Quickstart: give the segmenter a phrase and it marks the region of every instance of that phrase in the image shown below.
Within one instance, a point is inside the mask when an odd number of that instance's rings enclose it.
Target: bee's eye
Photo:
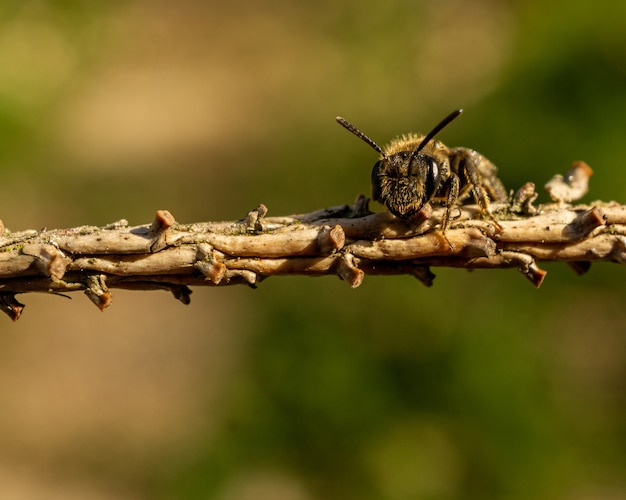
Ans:
[[[432,157],[418,153],[413,159],[410,166],[410,175],[415,176],[421,179],[424,187],[424,194],[429,198],[433,196],[439,185],[441,176],[440,170],[438,164]]]
[[[433,196],[438,187],[440,183],[440,170],[438,165],[436,161],[430,157],[426,157],[428,166],[427,168],[426,185],[426,192],[429,197]]]

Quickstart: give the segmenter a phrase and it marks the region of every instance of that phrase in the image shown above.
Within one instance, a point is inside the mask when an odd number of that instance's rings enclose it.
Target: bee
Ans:
[[[497,167],[485,157],[474,150],[462,147],[450,148],[434,139],[437,134],[461,114],[463,110],[459,109],[449,114],[426,135],[416,134],[403,135],[393,140],[383,148],[342,117],[336,117],[337,122],[369,145],[380,154],[380,158],[374,165],[371,177],[373,199],[381,203],[395,216],[404,220],[414,220],[429,202],[441,203],[446,209],[441,219],[440,230],[444,237],[450,221],[452,207],[463,202],[471,196],[484,214],[491,218],[499,230],[502,229],[491,213],[490,201],[502,202],[507,200],[507,193],[497,174]]]

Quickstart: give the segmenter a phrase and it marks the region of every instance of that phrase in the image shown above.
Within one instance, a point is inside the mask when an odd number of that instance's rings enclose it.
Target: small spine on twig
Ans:
[[[365,274],[363,271],[356,266],[354,256],[351,254],[347,253],[342,256],[337,265],[337,274],[353,288],[359,287],[364,278]]]
[[[154,253],[164,249],[168,246],[167,235],[168,237],[168,231],[176,222],[174,218],[170,212],[166,210],[157,210],[155,218],[150,228],[149,235],[153,241],[150,245],[150,251]]]
[[[85,295],[90,299],[90,301],[96,305],[100,311],[105,311],[111,304],[113,299],[112,294],[106,284],[106,275],[102,274],[88,276],[85,280],[86,287],[84,291]]]
[[[23,311],[25,305],[16,300],[15,294],[11,293],[2,293],[0,296],[0,310],[9,316],[13,321],[17,321],[20,317]]]

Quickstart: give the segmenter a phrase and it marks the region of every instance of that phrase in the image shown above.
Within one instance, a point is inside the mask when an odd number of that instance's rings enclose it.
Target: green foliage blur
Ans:
[[[530,180],[539,187],[576,160],[584,160],[595,170],[587,200],[626,201],[626,174],[622,158],[626,129],[626,3],[609,1],[390,1],[373,5],[362,2],[248,2],[224,7],[221,2],[154,3],[129,0],[94,4],[70,0],[0,8],[0,218],[12,229],[109,223],[124,216],[136,224],[148,222],[156,208],[167,208],[181,221],[237,219],[262,201],[274,216],[352,202],[359,193],[367,194],[376,153],[334,123],[335,115],[344,116],[381,144],[406,131],[425,132],[451,110],[462,106],[466,113],[439,135],[444,144],[475,148],[497,164],[506,187],[513,190]],[[222,387],[218,406],[203,408],[214,425],[126,470],[124,443],[93,448],[64,456],[64,470],[88,480],[98,477],[124,490],[129,498],[304,499],[559,499],[626,498],[626,318],[623,265],[597,264],[583,277],[561,264],[543,264],[549,276],[537,291],[518,272],[435,269],[436,281],[430,290],[409,277],[369,277],[354,291],[337,279],[271,278],[255,289],[197,290],[184,315],[198,314],[220,296],[237,317],[240,365],[225,378],[205,382]],[[215,333],[210,321],[199,321],[193,328],[204,337]],[[73,303],[56,305],[71,316]],[[86,459],[93,467],[70,466]]]

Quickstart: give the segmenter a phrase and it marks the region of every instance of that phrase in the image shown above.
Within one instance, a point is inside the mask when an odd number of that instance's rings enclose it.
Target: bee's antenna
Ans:
[[[336,121],[345,128],[368,144],[380,154],[384,157],[386,157],[381,147],[374,141],[345,119],[341,117],[336,117]],[[444,125],[439,128],[443,128]]]
[[[444,128],[451,122],[459,116],[464,111],[461,109],[457,109],[451,113],[447,116],[428,133],[420,143],[416,149],[413,153],[413,156],[417,154]]]

